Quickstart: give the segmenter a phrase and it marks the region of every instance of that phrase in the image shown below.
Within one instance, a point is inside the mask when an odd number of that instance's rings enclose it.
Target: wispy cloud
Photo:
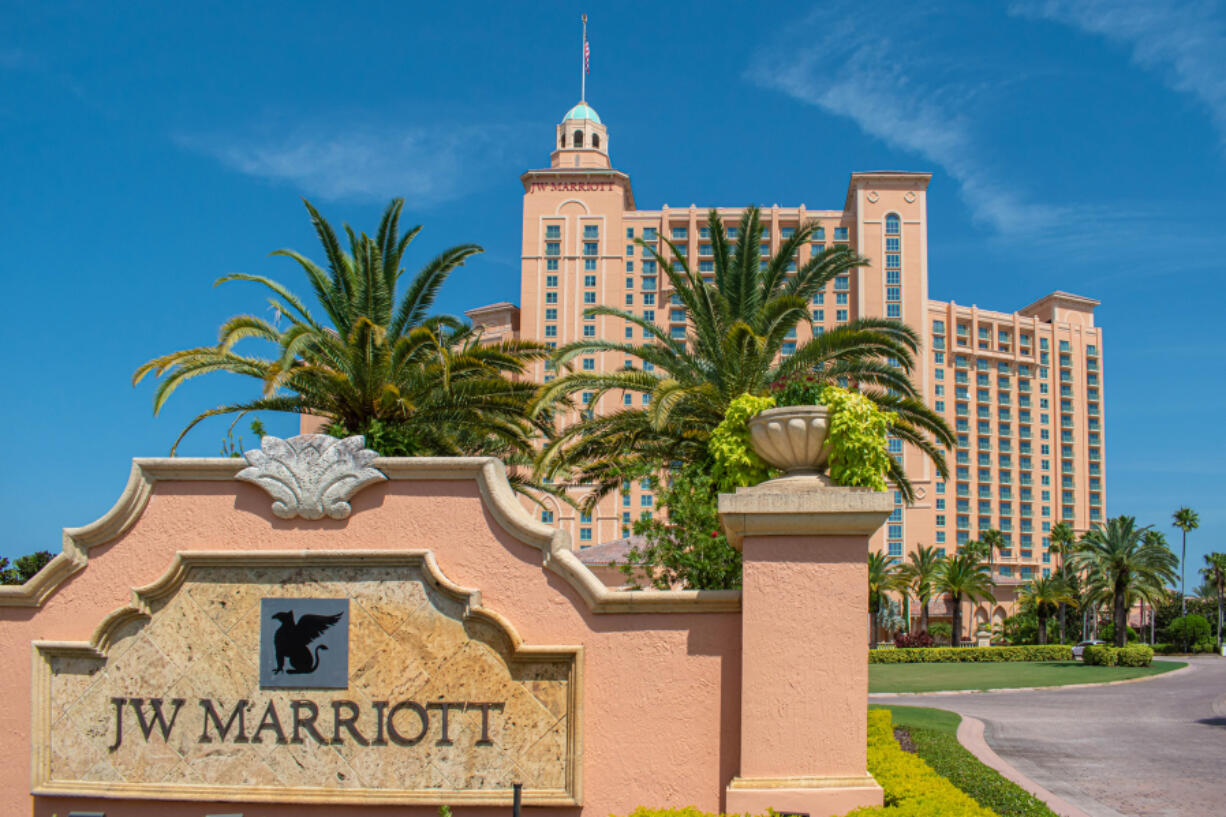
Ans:
[[[178,135],[175,140],[184,147],[211,156],[233,170],[270,181],[290,184],[311,196],[333,200],[380,200],[404,195],[410,208],[428,206],[457,198],[510,165],[522,163],[526,140],[525,128],[504,125],[454,126],[443,124],[430,127],[414,126],[331,129],[301,126],[286,134],[235,137],[215,134]]]
[[[1226,144],[1226,16],[1220,3],[1211,2],[1156,3],[1146,0],[1028,0],[1012,3],[1011,14],[1032,19],[1048,19],[1080,29],[1131,49],[1131,58],[1139,66],[1160,72],[1173,90],[1190,95],[1206,107],[1224,148]]]
[[[857,15],[847,14],[841,24],[831,25],[827,14],[822,23],[802,27],[805,48],[771,46],[762,50],[750,65],[749,77],[759,84],[853,121],[861,130],[892,147],[922,156],[953,177],[975,218],[1004,234],[1031,234],[1049,229],[1067,220],[1069,209],[1030,200],[995,173],[975,135],[974,124],[966,113],[983,89],[980,84],[948,79],[944,73],[908,57],[904,46],[882,37],[879,30],[858,29],[853,21]]]

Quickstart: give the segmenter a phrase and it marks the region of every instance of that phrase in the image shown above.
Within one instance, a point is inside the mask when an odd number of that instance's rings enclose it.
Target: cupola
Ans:
[[[568,111],[558,126],[554,151],[551,155],[553,168],[610,168],[607,130],[596,111],[583,100]]]

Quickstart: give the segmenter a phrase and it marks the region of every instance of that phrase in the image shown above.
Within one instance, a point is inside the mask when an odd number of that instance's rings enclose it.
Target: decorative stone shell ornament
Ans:
[[[755,451],[771,465],[785,471],[785,477],[817,477],[828,480],[820,473],[832,449],[827,441],[829,426],[829,413],[827,407],[820,405],[799,405],[773,408],[763,411],[748,421],[751,442]]]
[[[340,439],[321,434],[305,434],[286,439],[264,435],[260,449],[245,452],[244,457],[250,466],[237,473],[236,479],[250,482],[264,489],[275,500],[272,505],[273,514],[284,519],[301,518],[315,520],[328,516],[334,519],[345,519],[352,513],[349,501],[358,491],[370,484],[388,479],[382,472],[369,465],[379,454],[364,447],[364,436],[356,436]]]

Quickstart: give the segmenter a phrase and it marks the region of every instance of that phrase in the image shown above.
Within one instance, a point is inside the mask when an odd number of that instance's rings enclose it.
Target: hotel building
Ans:
[[[957,435],[957,447],[947,453],[950,477],[942,481],[926,456],[892,438],[891,453],[900,458],[915,487],[917,502],[906,507],[896,492],[896,509],[872,545],[902,559],[919,544],[951,551],[989,529],[1002,530],[1008,546],[997,556],[998,603],[980,606],[968,626],[995,623],[1012,611],[1013,587],[1053,568],[1047,537],[1052,524],[1064,520],[1080,531],[1104,519],[1102,335],[1094,323],[1096,300],[1056,291],[1013,313],[929,299],[926,172],[853,172],[841,208],[771,207],[761,209],[763,255],[772,254],[801,224],[817,223],[812,242],[797,261],[830,246],[850,246],[870,263],[834,281],[812,299],[811,321],[800,326],[783,354],[814,335],[863,316],[900,319],[920,332],[924,342],[912,376],[930,406],[944,416]],[[585,317],[584,309],[600,304],[631,310],[684,339],[687,329],[685,311],[671,300],[666,277],[636,238],[655,245],[665,235],[699,272],[713,272],[706,206],[638,210],[629,175],[611,167],[609,134],[595,110],[581,101],[557,125],[549,167],[523,173],[521,305],[501,304],[472,311],[470,317],[501,337],[514,333],[560,346],[585,337],[642,341],[637,328],[615,317]],[[635,519],[654,512],[655,498],[644,480],[606,498],[588,515],[558,503],[541,512],[543,520],[568,528],[580,549],[623,537]],[[609,352],[576,359],[574,366],[590,371],[615,370],[637,362]],[[587,407],[599,413],[631,405],[641,396],[609,393]],[[743,208],[716,207],[733,239]],[[542,383],[556,375],[543,363],[530,374]]]

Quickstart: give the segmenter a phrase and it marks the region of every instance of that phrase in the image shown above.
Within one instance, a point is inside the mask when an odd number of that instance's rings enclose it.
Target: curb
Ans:
[[[984,738],[984,722],[972,717],[963,715],[956,733],[957,740],[979,760],[1045,803],[1054,812],[1061,817],[1092,817],[1089,813],[1058,796],[1024,775],[994,752]]]
[[[1173,676],[1196,669],[1195,664],[1188,663],[1183,667],[1158,674],[1123,680],[1103,682],[1034,687],[1008,688],[1000,688],[984,690],[945,690],[922,692],[890,692],[868,693],[870,699],[981,694],[1032,692],[1053,691],[1102,687],[1145,682]]]

